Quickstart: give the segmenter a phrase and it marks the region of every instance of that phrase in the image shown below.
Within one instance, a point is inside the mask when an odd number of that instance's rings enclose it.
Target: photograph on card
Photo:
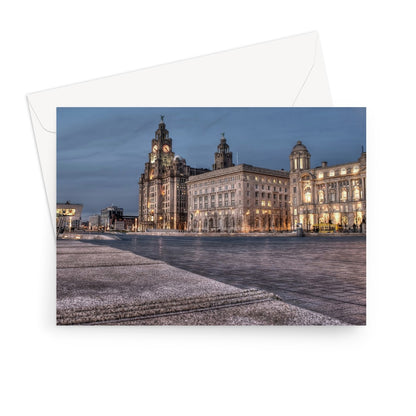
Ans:
[[[57,325],[366,325],[366,108],[348,107],[58,107],[57,112],[57,194],[56,217],[57,259]]]

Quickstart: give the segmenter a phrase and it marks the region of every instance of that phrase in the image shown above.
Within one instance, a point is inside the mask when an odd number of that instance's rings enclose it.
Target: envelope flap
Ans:
[[[294,105],[307,106],[313,102],[314,107],[321,104],[317,100],[316,88],[322,98],[322,105],[328,105],[330,97],[325,71],[323,66],[318,34],[313,32],[305,34],[246,47],[122,74],[40,92],[28,95],[28,99],[42,126],[48,131],[55,132],[56,116],[56,107],[127,106],[287,106]]]

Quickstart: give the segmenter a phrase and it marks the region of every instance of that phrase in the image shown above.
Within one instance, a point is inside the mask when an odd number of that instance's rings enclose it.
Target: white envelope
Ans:
[[[56,197],[56,107],[188,107],[192,106],[205,107],[221,107],[230,106],[239,107],[280,106],[321,107],[332,106],[331,98],[318,33],[313,32],[299,35],[214,54],[71,85],[39,92],[28,94],[27,98],[54,231],[55,229]]]

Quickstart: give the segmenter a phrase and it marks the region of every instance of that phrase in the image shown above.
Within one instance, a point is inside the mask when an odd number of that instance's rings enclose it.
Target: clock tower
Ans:
[[[139,182],[139,225],[142,230],[151,229],[173,229],[182,230],[186,228],[187,208],[186,181],[190,174],[190,169],[186,164],[186,160],[176,155],[172,150],[172,138],[169,137],[169,132],[166,128],[163,114],[151,144],[151,150],[148,156],[148,162],[146,162],[144,172],[141,176]]]

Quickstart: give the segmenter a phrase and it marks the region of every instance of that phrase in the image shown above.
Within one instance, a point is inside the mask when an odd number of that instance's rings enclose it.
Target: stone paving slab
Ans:
[[[153,260],[130,253],[121,251],[111,251],[113,252],[102,253],[104,252],[94,253],[94,252],[66,254],[58,254],[57,261],[57,269],[68,268],[102,267],[105,266],[124,266],[139,265],[160,264],[164,264],[159,261]]]
[[[144,318],[139,320],[131,319],[120,322],[103,323],[106,325],[203,325],[218,326],[229,325],[235,326],[248,325],[286,325],[295,326],[347,325],[339,320],[290,305],[284,302],[276,300],[271,300],[267,301],[233,306],[232,308],[220,308],[177,314]]]
[[[341,321],[279,301],[277,296],[271,293],[255,289],[242,289],[171,266],[163,262],[148,259],[126,251],[115,249],[103,252],[99,246],[94,253],[94,245],[78,241],[61,242],[57,246],[57,321],[59,325],[72,324],[163,325],[341,325]]]

